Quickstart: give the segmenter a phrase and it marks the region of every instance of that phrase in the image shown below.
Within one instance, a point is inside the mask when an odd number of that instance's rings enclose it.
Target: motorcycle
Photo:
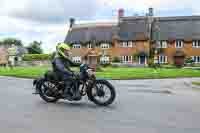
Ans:
[[[79,101],[83,98],[81,97],[87,96],[89,100],[96,104],[97,105],[103,106],[107,106],[113,103],[115,99],[116,95],[116,92],[114,87],[109,81],[102,79],[97,79],[95,75],[95,71],[87,65],[83,63],[80,67],[80,70],[78,74],[77,73],[73,73],[74,81],[70,89],[74,89],[78,90],[81,95],[79,98],[72,99],[67,97],[64,97],[65,82],[60,79],[57,77],[55,72],[51,71],[47,71],[44,75],[44,76],[40,78],[33,81],[33,85],[36,93],[33,94],[39,95],[44,101],[51,103],[54,103],[61,99],[72,101]]]

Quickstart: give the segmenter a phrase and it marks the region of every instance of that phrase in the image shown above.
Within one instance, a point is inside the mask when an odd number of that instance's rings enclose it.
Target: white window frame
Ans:
[[[200,56],[192,56],[192,61],[193,59],[194,63],[198,64],[196,63],[200,63]]]
[[[133,57],[131,56],[121,56],[121,62],[124,63],[132,63]]]
[[[108,43],[101,43],[100,47],[104,49],[106,49],[110,48],[110,44]]]
[[[128,42],[122,42],[122,47],[127,47],[128,46]]]
[[[106,64],[110,62],[109,56],[103,56],[101,57],[100,58],[100,62],[104,64]]]
[[[200,40],[193,40],[192,45],[193,48],[200,48]]]
[[[130,48],[134,46],[134,42],[132,41],[128,41],[128,46],[126,46]]]
[[[87,48],[92,48],[92,44],[90,43],[88,43],[87,46]]]
[[[120,43],[120,47],[124,48],[128,47],[128,42],[127,41],[123,41]]]
[[[168,57],[164,55],[159,55],[158,58],[158,62],[159,64],[163,64],[168,63]]]
[[[175,47],[178,48],[183,48],[184,44],[183,45],[183,40],[176,40]]]
[[[158,44],[157,48],[167,48],[168,46],[167,41],[159,41]]]
[[[76,63],[81,63],[81,57],[79,56],[74,56],[73,58],[72,56],[72,61]]]
[[[73,44],[73,48],[81,48],[81,44]]]

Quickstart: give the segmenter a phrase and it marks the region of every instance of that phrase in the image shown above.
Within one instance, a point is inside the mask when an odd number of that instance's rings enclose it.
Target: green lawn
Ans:
[[[96,74],[98,78],[118,79],[140,79],[159,78],[169,78],[188,77],[200,77],[200,70],[184,69],[167,69],[163,68],[159,69],[147,68],[113,68],[109,67],[107,68],[103,68],[103,71],[101,72],[97,72]],[[43,75],[45,71],[49,70],[51,68],[45,67],[27,67],[23,68],[21,67],[17,67],[12,70],[8,68],[0,68],[0,75],[5,76],[10,76],[28,78],[36,78]],[[77,71],[79,69],[77,68],[72,68]]]
[[[193,86],[194,85],[200,86],[200,82],[192,82]]]

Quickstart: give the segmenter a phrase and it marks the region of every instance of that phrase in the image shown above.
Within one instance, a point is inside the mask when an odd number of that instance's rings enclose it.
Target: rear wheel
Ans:
[[[48,81],[45,81],[41,82],[38,86],[39,94],[41,98],[45,101],[50,103],[54,103],[58,101],[59,99],[60,98],[56,97],[52,90],[53,89],[57,89],[55,88],[56,86],[54,84]]]
[[[90,100],[96,104],[102,106],[107,106],[113,103],[115,99],[116,95],[116,93],[115,89],[108,81],[104,80],[97,80],[96,82],[95,80],[95,85],[91,88],[88,90],[87,94]]]

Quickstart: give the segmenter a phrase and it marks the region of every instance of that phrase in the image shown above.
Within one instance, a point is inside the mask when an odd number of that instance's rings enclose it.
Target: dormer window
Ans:
[[[193,40],[192,47],[195,48],[200,48],[200,40]]]
[[[129,49],[130,48],[133,47],[134,43],[133,41],[129,41],[128,44]]]
[[[81,48],[81,44],[73,44],[73,48]]]
[[[102,48],[107,49],[105,48],[110,48],[110,44],[108,43],[103,43],[99,46]]]
[[[167,41],[159,41],[158,44],[157,48],[167,48]]]
[[[88,43],[87,46],[87,48],[92,48],[92,44],[90,43]]]
[[[126,42],[122,42],[121,45],[123,47],[128,47],[128,43]]]
[[[120,43],[120,46],[124,48],[131,48],[136,44],[132,41],[124,41]]]
[[[183,46],[183,41],[181,40],[176,40],[176,42],[175,47],[178,48],[182,48]]]

